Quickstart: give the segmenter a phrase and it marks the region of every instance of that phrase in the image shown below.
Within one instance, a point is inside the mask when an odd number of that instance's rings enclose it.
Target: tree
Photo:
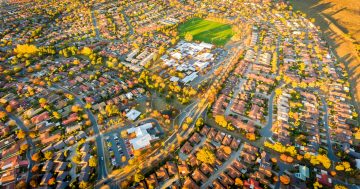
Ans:
[[[186,117],[185,123],[186,122],[187,124],[191,124],[193,120],[191,117]]]
[[[79,188],[81,189],[85,189],[89,187],[89,184],[87,182],[83,181],[82,180],[79,184]]]
[[[201,118],[198,118],[195,124],[196,127],[199,127],[203,125],[204,123],[204,122],[203,118],[199,117]]]
[[[30,183],[29,183],[32,188],[36,188],[38,184],[36,180],[32,179],[31,179]]]
[[[75,106],[74,104],[71,108],[71,111],[76,113],[80,111],[82,111],[82,109],[80,105],[76,104]]]
[[[52,113],[52,114],[54,118],[58,120],[61,119],[61,114],[55,111]]]
[[[26,188],[26,182],[24,180],[20,180],[22,181],[19,181],[16,185],[15,189],[22,189]]]
[[[72,160],[75,164],[79,164],[81,161],[81,156],[80,155],[77,155],[73,156]]]
[[[215,122],[221,126],[224,127],[226,127],[228,123],[223,115],[216,115],[215,118]]]
[[[7,119],[7,115],[6,112],[2,111],[0,111],[0,119],[1,121],[5,121]]]
[[[238,186],[242,186],[243,185],[243,181],[239,178],[236,178],[235,181],[235,185]]]
[[[7,105],[5,109],[8,113],[12,112],[12,107],[9,105]]]
[[[17,137],[20,139],[24,139],[26,135],[26,133],[22,130],[20,129],[17,134]]]
[[[25,44],[23,45],[18,44],[14,50],[15,55],[16,54],[23,55],[27,55],[25,54],[29,55],[36,54],[39,50],[36,46],[32,45]]]
[[[84,55],[89,56],[91,53],[92,55],[92,50],[88,47],[84,47],[81,51],[80,53]]]
[[[54,177],[53,177],[49,179],[48,182],[49,185],[53,185],[57,182],[54,181],[56,181]]]
[[[318,189],[323,187],[317,180],[313,185],[314,189]]]
[[[188,129],[189,125],[186,123],[185,122],[182,126],[182,128],[184,131]]]
[[[97,165],[97,158],[94,156],[92,156],[89,160],[89,166],[92,167],[96,167]]]
[[[28,149],[28,144],[23,144],[20,146],[20,150],[25,151]]]
[[[47,100],[44,98],[40,98],[39,101],[40,104],[43,105],[47,103]]]
[[[126,156],[123,155],[121,158],[121,161],[124,162],[127,160]]]
[[[205,147],[200,150],[199,151],[196,155],[197,159],[198,160],[204,163],[212,164],[215,163],[216,158],[214,152],[209,149],[206,147]]]
[[[232,151],[230,147],[228,146],[222,146],[223,151],[227,154],[230,155]]]
[[[282,94],[282,89],[281,88],[277,88],[276,90],[275,88],[275,92],[276,96],[278,96]]]
[[[342,185],[336,184],[334,188],[335,189],[347,189],[347,187]]]
[[[137,172],[134,176],[134,180],[137,184],[138,183],[142,180],[144,179],[144,175],[139,171],[137,171]]]
[[[51,151],[46,151],[44,154],[45,159],[49,160],[52,159],[53,155],[53,152]]]
[[[185,35],[185,37],[184,37],[186,41],[190,41],[189,42],[193,40],[193,35],[191,33],[187,32]]]
[[[281,175],[280,178],[281,183],[285,184],[286,185],[290,183],[290,177],[286,175]]]
[[[257,140],[256,139],[256,137],[254,133],[246,133],[246,138],[250,140],[251,141]]]
[[[33,166],[31,170],[32,173],[37,173],[35,172],[39,171],[39,165],[37,164]]]

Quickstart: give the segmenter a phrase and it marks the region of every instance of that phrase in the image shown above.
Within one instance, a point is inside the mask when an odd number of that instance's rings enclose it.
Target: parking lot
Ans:
[[[105,138],[106,146],[109,152],[110,156],[109,156],[111,164],[115,167],[122,167],[126,165],[128,160],[133,156],[129,154],[131,154],[132,153],[131,148],[127,141],[124,141],[120,136],[119,132],[113,132],[108,134],[103,138]],[[123,156],[126,157],[126,161],[123,162],[122,159]]]

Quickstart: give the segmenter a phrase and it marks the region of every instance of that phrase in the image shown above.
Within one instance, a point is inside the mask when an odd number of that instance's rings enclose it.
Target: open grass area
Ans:
[[[186,33],[190,32],[193,36],[193,40],[196,40],[205,42],[221,46],[225,45],[230,39],[233,35],[234,33],[231,25],[224,24],[199,18],[193,18],[180,25],[178,29],[179,33],[182,38],[184,37]]]

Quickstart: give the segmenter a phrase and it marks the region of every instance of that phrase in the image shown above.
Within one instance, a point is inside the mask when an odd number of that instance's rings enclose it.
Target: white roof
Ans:
[[[197,73],[198,72],[193,72],[193,73],[189,75],[182,79],[183,84],[184,83],[187,83],[192,81],[198,76]]]
[[[199,44],[201,45],[200,46],[204,47],[205,48],[211,49],[213,46],[214,45],[207,43],[203,42]]]
[[[179,78],[175,76],[172,76],[170,79],[170,81],[175,82],[179,81]]]
[[[137,150],[145,147],[151,144],[150,143],[150,142],[152,138],[149,134],[145,134],[147,135],[143,135],[143,136],[132,139],[129,141],[132,145],[135,151],[136,150]]]
[[[193,64],[201,69],[203,69],[209,65],[209,63],[207,62],[202,62],[198,61],[195,63]]]
[[[127,130],[128,133],[134,133],[135,131],[136,136],[137,137],[130,140],[129,141],[132,145],[135,151],[136,150],[137,150],[145,147],[149,145],[151,140],[156,139],[156,137],[155,136],[151,136],[147,131],[147,129],[152,128],[152,124],[151,123],[147,123],[138,127],[134,127]]]
[[[177,53],[173,53],[171,56],[179,60],[180,58],[181,60],[182,56],[178,51]]]
[[[134,109],[131,109],[126,115],[127,118],[131,120],[135,120],[139,117],[137,116],[140,116],[141,112],[138,111]]]

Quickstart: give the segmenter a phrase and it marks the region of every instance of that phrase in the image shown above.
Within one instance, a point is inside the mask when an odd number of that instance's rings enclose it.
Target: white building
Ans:
[[[186,84],[189,82],[193,81],[197,76],[198,78],[197,72],[193,72],[193,73],[189,75],[182,79],[182,82]]]
[[[141,112],[134,109],[131,109],[126,115],[126,116],[129,120],[133,120],[133,121],[137,119],[141,114]]]
[[[134,133],[136,134],[136,138],[130,139],[129,141],[132,145],[135,151],[136,150],[144,148],[145,148],[151,145],[151,141],[159,138],[157,137],[149,134],[147,130],[148,129],[153,128],[152,123],[147,123],[138,127],[134,127],[127,130],[128,135],[129,134]]]

